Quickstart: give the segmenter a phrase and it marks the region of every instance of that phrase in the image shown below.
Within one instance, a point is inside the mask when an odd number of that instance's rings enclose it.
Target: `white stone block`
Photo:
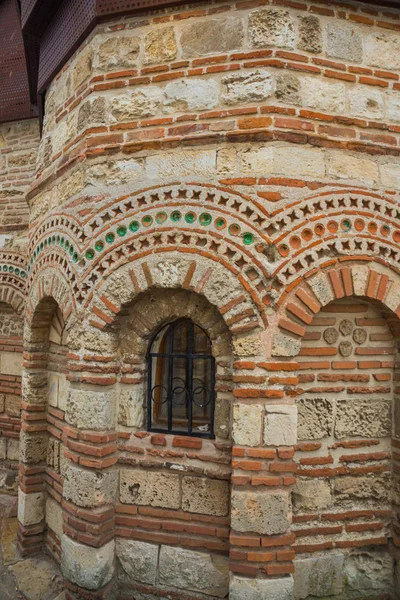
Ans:
[[[229,595],[229,600],[293,600],[293,580],[292,576],[275,579],[260,579],[244,578],[233,575],[230,582]]]
[[[235,442],[238,445],[255,447],[260,445],[262,424],[262,415],[263,409],[261,405],[235,404],[233,408],[233,430],[232,434]]]
[[[267,406],[264,424],[264,444],[268,446],[293,446],[297,441],[297,406]]]
[[[72,540],[67,536],[63,534],[61,543],[62,549],[62,561],[61,565],[63,574],[69,581],[89,590],[96,590],[106,585],[112,578],[114,570],[115,542],[111,541],[99,548],[90,547]]]
[[[29,494],[25,494],[20,488],[18,491],[18,520],[22,525],[27,526],[39,523],[44,519],[44,492],[37,492]]]

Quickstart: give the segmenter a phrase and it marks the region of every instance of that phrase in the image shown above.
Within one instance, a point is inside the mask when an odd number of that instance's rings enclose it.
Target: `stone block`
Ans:
[[[273,172],[274,163],[273,158],[273,149],[268,147],[260,147],[262,148],[250,149],[245,151],[240,154],[241,168],[241,172],[248,174],[261,174],[265,175],[269,173]]]
[[[363,266],[357,265],[357,267],[352,268],[352,275],[354,295],[359,296],[365,296],[366,287],[369,279],[370,272],[368,266]]]
[[[284,334],[276,333],[273,338],[273,343],[271,352],[272,356],[283,356],[281,357],[297,356],[300,350],[301,346],[301,341]]]
[[[264,445],[269,446],[291,446],[295,444],[297,440],[297,410],[296,406],[266,406],[266,412],[264,424]]]
[[[213,19],[209,18],[198,21],[185,27],[180,38],[180,44],[182,48],[183,57],[185,58],[201,56],[209,54],[216,54],[222,52],[227,52],[242,47],[244,36],[244,27],[242,19],[234,17],[228,17],[221,19]]]
[[[170,152],[166,155],[166,153],[149,156],[146,160],[146,176],[150,179],[159,179],[164,180],[172,177],[176,178],[200,176],[211,177],[216,170],[216,150],[200,150],[198,151],[186,150],[184,151]]]
[[[372,89],[363,89],[365,88],[360,86],[349,91],[349,107],[350,109],[349,114],[352,116],[360,117],[364,119],[373,119],[378,120],[384,117],[385,107],[384,95],[380,91]]]
[[[58,407],[59,382],[59,373],[48,372],[48,401],[49,405],[54,407]]]
[[[376,474],[364,476],[342,476],[335,479],[334,486],[335,502],[339,503],[345,501],[352,506],[355,501],[365,500],[376,501],[385,501],[386,504],[390,501],[391,478],[389,473],[380,475]]]
[[[123,70],[135,67],[137,63],[137,59],[140,48],[140,40],[138,37],[130,36],[118,36],[114,33],[113,35],[101,43],[96,54],[97,64],[97,68],[107,71]]]
[[[287,73],[283,72],[278,74],[276,78],[276,90],[275,94],[277,99],[282,102],[289,104],[297,105],[301,104],[301,96],[300,92],[301,88],[301,79],[294,74],[289,72]]]
[[[123,582],[128,581],[139,582],[145,584],[152,585],[156,584],[158,566],[159,546],[145,542],[120,538],[116,539],[116,554],[120,564],[119,577]]]
[[[0,460],[4,460],[6,459],[7,449],[7,441],[5,438],[1,437],[0,438]]]
[[[332,288],[329,281],[327,277],[324,273],[318,273],[318,274],[309,279],[308,283],[319,301],[324,306],[335,299]]]
[[[298,415],[298,437],[299,441],[321,439],[331,435],[333,426],[333,404],[331,400],[322,398],[304,398],[297,401]]]
[[[400,97],[396,93],[396,95],[389,93],[386,97],[386,115],[390,121],[400,122]]]
[[[394,161],[389,163],[385,163],[380,166],[380,171],[381,181],[382,185],[386,188],[393,189],[400,189],[400,165]]]
[[[272,46],[294,48],[295,32],[295,23],[294,18],[287,10],[271,9],[261,9],[250,14],[249,21],[249,31],[248,31],[250,42],[254,47],[261,48]]]
[[[43,520],[45,515],[44,510],[44,492],[38,492],[26,494],[20,489],[18,491],[18,520],[23,526],[27,526],[37,524]]]
[[[334,22],[332,21],[328,23],[327,30],[326,50],[328,56],[357,63],[361,62],[363,58],[363,50],[362,37],[359,32],[357,27],[346,24],[342,22]]]
[[[112,578],[114,570],[115,542],[111,541],[99,548],[90,547],[72,540],[67,536],[63,534],[61,542],[61,563],[63,575],[71,582],[89,590],[96,590],[106,585]]]
[[[5,398],[5,411],[8,416],[15,417],[19,417],[21,412],[21,400],[20,396],[11,394],[7,394]]]
[[[263,101],[272,95],[274,88],[274,80],[271,72],[265,69],[258,69],[253,71],[233,73],[223,77],[222,81],[224,88],[224,92],[222,96],[222,101],[230,105],[241,103]]]
[[[330,483],[326,480],[298,478],[292,495],[293,503],[295,509],[301,512],[307,512],[318,511],[330,507],[332,503],[332,497]]]
[[[114,469],[98,471],[88,471],[74,465],[70,464],[66,470],[63,491],[65,499],[70,500],[78,506],[85,507],[96,507],[108,504],[114,504],[116,497],[118,473]]]
[[[229,595],[229,600],[293,600],[293,580],[292,576],[282,578],[266,579],[243,578],[235,575],[233,575],[230,582]]]
[[[78,428],[96,430],[108,430],[113,428],[115,423],[115,414],[116,410],[115,403],[115,391],[100,392],[88,390],[80,390],[71,388],[68,397],[65,417],[66,422]]]
[[[35,464],[46,460],[48,437],[47,433],[26,433],[25,431],[21,431],[20,438],[20,460],[25,463],[33,463]]]
[[[163,545],[160,551],[159,574],[159,582],[163,585],[172,586],[181,590],[198,592],[216,598],[224,598],[227,596],[229,584],[229,570],[228,557],[205,552],[201,552]]]
[[[394,583],[394,566],[393,559],[387,550],[355,550],[346,557],[344,567],[344,575],[350,592],[356,592],[366,594],[370,596],[372,592],[390,593],[393,589]]]
[[[337,438],[343,438],[351,436],[373,438],[391,436],[391,400],[353,399],[351,400],[337,400],[336,418],[334,432]]]
[[[61,410],[66,411],[67,400],[68,398],[70,386],[69,382],[67,379],[65,374],[59,374],[58,393],[58,406]]]
[[[325,176],[325,159],[323,151],[318,149],[289,146],[285,145],[274,148],[274,172],[283,174],[288,177],[306,176],[316,178]]]
[[[169,83],[165,88],[164,93],[165,94],[164,107],[165,112],[170,113],[191,111],[206,110],[212,109],[218,105],[219,95],[219,85],[217,81],[210,79],[206,80],[197,78],[190,78]]]
[[[341,114],[345,112],[346,108],[346,86],[341,82],[320,79],[319,77],[303,76],[301,79],[301,97],[303,106],[321,111],[326,111],[330,113],[336,113]]]
[[[138,429],[142,427],[144,419],[144,392],[142,386],[136,386],[129,388],[121,387],[119,398],[118,415],[118,423],[127,427],[134,427]]]
[[[263,409],[261,405],[257,405],[235,404],[233,408],[233,432],[232,432],[235,444],[239,445],[256,447],[260,445],[261,441],[262,421]]]
[[[3,413],[5,409],[5,394],[0,394],[0,413]]]
[[[298,38],[297,47],[302,50],[313,53],[320,53],[323,48],[322,31],[320,19],[318,17],[311,15],[307,15],[305,16],[300,16],[298,22]]]
[[[93,49],[89,46],[77,53],[77,59],[73,67],[72,81],[74,90],[75,90],[83,83],[88,79],[92,72]]]
[[[289,525],[289,520],[291,508],[289,498],[289,494],[284,492],[259,492],[233,491],[231,501],[231,526],[235,531],[244,532],[252,532],[264,535],[272,535],[286,532]]]
[[[22,354],[18,352],[1,352],[0,359],[1,369],[1,373],[8,375],[21,376],[22,370]]]
[[[160,108],[163,97],[162,91],[157,87],[148,87],[146,88],[136,88],[130,92],[113,96],[111,103],[110,111],[114,121],[129,121],[145,117],[150,117],[156,115]]]
[[[198,477],[183,477],[182,482],[182,509],[192,513],[217,516],[227,516],[229,508],[229,501],[230,485],[227,481]]]
[[[383,69],[396,70],[400,70],[400,40],[397,32],[383,31],[382,28],[372,32],[366,37],[365,46],[365,62],[369,65],[379,67]]]
[[[310,596],[314,596],[318,597],[325,596],[333,596],[342,593],[343,587],[343,568],[344,554],[335,553],[324,556],[296,559],[295,562],[294,587],[294,596],[295,600],[301,600]]]
[[[217,170],[218,174],[235,173],[237,168],[237,152],[236,148],[231,148],[223,148],[217,151]]]
[[[62,536],[63,532],[63,522],[62,509],[61,505],[48,495],[46,499],[45,512],[45,518],[47,526],[53,531],[60,540]]]
[[[77,124],[78,131],[83,130],[96,124],[104,124],[106,117],[106,101],[105,97],[100,96],[98,97],[92,97],[82,104],[79,110]]]
[[[7,459],[11,461],[19,461],[20,457],[20,441],[18,440],[8,438],[7,443]]]
[[[164,473],[147,471],[143,471],[136,469],[121,469],[120,474],[120,501],[123,503],[141,505],[147,505],[156,507],[176,509],[180,508],[180,480],[179,475],[171,473]]]
[[[363,158],[352,156],[348,153],[338,152],[331,152],[329,161],[327,163],[328,169],[328,175],[339,179],[354,180],[372,185],[376,185],[379,180],[379,167],[375,161]]]
[[[173,60],[177,54],[177,47],[174,27],[170,27],[159,28],[155,28],[146,35],[144,40],[145,52],[144,59],[146,63],[158,63]]]

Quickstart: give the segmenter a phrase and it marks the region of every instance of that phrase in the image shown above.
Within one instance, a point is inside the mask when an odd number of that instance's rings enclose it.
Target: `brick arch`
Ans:
[[[171,289],[192,291],[205,297],[218,311],[222,316],[232,336],[259,331],[268,323],[263,305],[256,291],[243,281],[233,268],[224,263],[218,263],[209,256],[198,256],[193,253],[170,253],[166,251],[155,254],[148,254],[140,260],[118,268],[107,277],[96,290],[90,309],[86,309],[90,325],[103,330],[114,321],[115,315],[119,314],[124,306],[131,304],[139,294],[151,289]]]
[[[387,312],[388,323],[395,337],[400,337],[400,275],[396,268],[384,264],[377,259],[367,257],[361,261],[354,257],[350,257],[346,260],[331,260],[323,267],[312,270],[285,290],[277,302],[280,307],[276,317],[276,327],[278,331],[274,335],[272,355],[276,356],[296,357],[300,349],[301,341],[306,332],[306,327],[322,307],[333,301],[347,297],[361,297],[380,304]]]

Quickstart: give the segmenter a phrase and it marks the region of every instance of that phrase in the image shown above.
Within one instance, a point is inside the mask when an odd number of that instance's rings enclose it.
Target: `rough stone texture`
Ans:
[[[158,566],[159,546],[154,544],[133,540],[118,538],[116,541],[116,555],[120,564],[120,571],[119,576],[122,581],[128,580],[138,582],[145,584],[154,585],[156,582]]]
[[[120,472],[120,502],[129,504],[146,505],[163,508],[171,508],[176,509],[180,507],[180,492],[179,477],[177,474],[152,472],[122,469]]]
[[[234,575],[230,581],[229,596],[229,600],[259,600],[263,599],[274,600],[293,600],[293,580],[291,576],[283,578],[265,579],[258,579],[244,578]]]
[[[36,464],[46,459],[47,451],[47,441],[48,439],[47,434],[41,434],[27,435],[23,430],[20,435],[20,460],[23,462]]]
[[[244,73],[233,73],[222,78],[222,82],[224,85],[224,93],[222,96],[222,101],[228,104],[232,104],[261,101],[265,100],[272,95],[274,87],[274,81],[271,72],[265,69],[258,69]]]
[[[290,508],[290,503],[288,494],[281,492],[270,493],[233,491],[231,500],[232,504],[231,509],[231,526],[235,531],[246,532],[253,532],[261,534],[272,535],[285,532],[289,526],[288,515]]]
[[[121,389],[119,397],[118,416],[118,423],[124,426],[129,427],[139,428],[143,425],[144,417],[144,394],[141,386],[135,386],[131,389]]]
[[[186,80],[174,82],[167,85],[165,89],[165,96],[164,107],[167,112],[181,112],[211,109],[217,106],[219,98],[219,87],[216,81],[206,80],[193,78]]]
[[[382,551],[372,549],[368,551],[358,550],[353,551],[345,560],[344,569],[344,573],[349,589],[353,592],[371,593],[372,592],[390,592],[393,588],[393,560],[391,556]]]
[[[236,404],[233,408],[233,436],[236,444],[247,446],[259,446],[261,441],[262,417],[262,407],[259,405],[253,405],[249,406],[241,404]]]
[[[46,499],[45,510],[45,518],[47,526],[61,539],[63,532],[63,523],[62,508],[60,504],[48,496]]]
[[[298,478],[293,493],[293,504],[295,509],[304,512],[310,512],[328,508],[332,503],[331,487],[328,481],[324,480],[310,480],[302,478]]]
[[[400,43],[399,36],[394,32],[380,30],[369,33],[366,42],[366,63],[370,65],[386,69],[394,69],[396,70],[400,68]]]
[[[15,580],[18,591],[17,593],[14,585],[14,594],[9,597],[15,599],[16,593],[21,594],[28,600],[64,600],[63,592],[60,594],[63,584],[61,575],[55,562],[48,557],[42,555],[37,558],[22,560],[14,564],[10,565],[9,570]],[[8,596],[4,596],[4,600],[8,600]],[[3,591],[0,586],[0,593]]]
[[[344,555],[336,553],[323,557],[299,558],[295,560],[294,589],[294,596],[295,600],[300,600],[312,596],[333,596],[342,592],[343,588],[343,569]]]
[[[180,41],[184,58],[194,57],[200,55],[215,54],[223,52],[227,52],[241,47],[244,35],[244,28],[242,19],[228,17],[223,19],[210,19],[199,21],[184,28]]]
[[[272,46],[294,48],[295,30],[295,26],[293,17],[288,11],[273,9],[261,9],[250,14],[249,21],[249,37],[254,47],[261,48]]]
[[[309,283],[314,293],[323,306],[334,300],[333,292],[329,282],[325,274],[324,273],[320,273],[309,279]]]
[[[70,464],[66,471],[63,492],[66,499],[71,501],[78,506],[87,507],[95,507],[107,504],[113,504],[115,501],[118,475],[116,471],[112,470],[95,472],[81,469]]]
[[[298,414],[298,436],[299,440],[311,440],[324,438],[331,435],[333,423],[333,405],[331,400],[320,398],[307,398],[301,399],[297,402]]]
[[[327,27],[327,55],[331,57],[346,60],[357,63],[362,61],[363,53],[362,38],[355,27],[342,23],[336,23],[330,22]]]
[[[292,104],[296,105],[301,103],[301,79],[293,73],[279,73],[276,78],[276,98],[281,101],[285,103]]]
[[[271,354],[274,356],[286,356],[288,357],[297,356],[300,349],[300,341],[284,334],[274,334],[272,350]]]
[[[115,96],[112,101],[111,110],[111,114],[115,121],[119,122],[133,120],[139,118],[154,116],[157,113],[162,101],[162,91],[157,87],[150,87],[146,88],[135,88],[132,92]]]
[[[297,408],[294,406],[268,406],[266,409],[266,414],[264,424],[264,444],[267,446],[290,446],[295,444],[297,440]]]
[[[375,474],[367,476],[344,476],[340,477],[335,480],[334,489],[336,500],[354,501],[356,500],[365,499],[377,501],[388,500],[389,496],[390,474],[378,475]]]
[[[321,22],[319,18],[311,15],[299,16],[299,39],[297,45],[299,49],[315,53],[321,52],[323,47]]]
[[[228,514],[229,502],[229,495],[230,487],[229,482],[196,477],[183,477],[182,482],[182,509],[192,513],[205,514],[217,516],[225,516]]]
[[[181,590],[189,590],[209,595],[213,597],[222,598],[226,597],[228,591],[229,573],[228,558],[223,556],[166,546],[161,546],[160,554],[159,575],[160,583],[177,588]]]
[[[111,541],[99,548],[95,548],[81,544],[71,539],[64,534],[61,541],[62,547],[62,571],[64,576],[68,578],[71,582],[90,590],[96,590],[107,584],[113,576],[114,568],[115,542]]]
[[[177,54],[177,48],[174,27],[166,27],[160,29],[158,28],[153,31],[150,31],[146,36],[144,41],[145,45],[145,63],[156,63],[168,61],[174,59]]]
[[[339,400],[337,403],[337,412],[335,424],[335,436],[339,438],[350,436],[372,437],[372,438],[389,436],[391,431],[391,400],[359,400],[355,399],[350,402],[345,400]]]
[[[83,429],[102,430],[112,429],[115,422],[115,394],[112,392],[96,392],[71,388],[69,394],[65,418],[67,422],[72,425]]]
[[[354,116],[379,120],[383,117],[385,108],[384,103],[384,96],[382,92],[375,90],[360,90],[356,89],[349,92],[350,115]]]
[[[18,520],[22,525],[27,526],[40,523],[44,518],[44,494],[41,492],[26,494],[19,488],[18,497]]]
[[[348,155],[344,156],[339,153],[332,152],[328,166],[328,173],[332,176],[341,179],[363,181],[373,185],[379,180],[379,171],[378,166],[374,161],[367,159]]]
[[[97,58],[97,68],[104,70],[109,70],[128,69],[136,66],[138,53],[140,48],[140,41],[138,37],[128,37],[124,36],[118,37],[114,35],[110,37],[100,45],[96,58]]]
[[[307,107],[331,113],[337,113],[341,114],[345,111],[346,105],[346,88],[343,83],[335,81],[328,81],[310,77],[305,77],[301,79],[301,95],[302,103]]]
[[[82,104],[79,110],[78,116],[77,125],[78,130],[84,129],[89,126],[93,126],[95,124],[100,124],[104,122],[106,113],[106,99],[103,97],[95,97],[88,100]]]

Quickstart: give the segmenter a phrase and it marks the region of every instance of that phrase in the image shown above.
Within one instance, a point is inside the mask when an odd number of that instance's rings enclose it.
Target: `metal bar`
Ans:
[[[172,391],[173,369],[174,366],[173,362],[173,358],[172,354],[173,350],[174,335],[175,327],[174,322],[170,324],[169,333],[170,337],[169,342],[169,347],[170,353],[168,367],[168,388],[167,395],[168,417],[168,432],[172,431]]]
[[[210,392],[211,396],[210,401],[210,437],[214,437],[214,422],[215,414],[214,416],[215,410],[215,360],[212,356],[211,365],[211,373]]]
[[[152,357],[151,354],[149,358],[148,371],[148,383],[147,381],[148,389],[148,399],[147,408],[148,428],[151,429],[152,427],[152,422],[153,400],[152,377]]]
[[[188,348],[189,352],[187,358],[187,382],[186,382],[188,390],[188,431],[190,435],[192,432],[193,417],[192,412],[193,404],[193,361],[192,357],[194,346],[194,325],[191,320],[189,323],[189,331]]]

